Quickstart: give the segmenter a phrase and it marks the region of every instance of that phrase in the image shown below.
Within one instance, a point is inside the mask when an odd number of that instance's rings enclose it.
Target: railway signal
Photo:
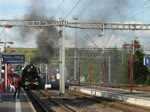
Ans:
[[[0,25],[0,27],[5,28],[12,28],[12,25],[6,24],[2,25]]]

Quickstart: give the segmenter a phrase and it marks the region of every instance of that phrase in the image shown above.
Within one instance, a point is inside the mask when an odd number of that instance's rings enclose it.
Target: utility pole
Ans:
[[[108,72],[106,71],[106,57],[104,56],[104,88],[106,88],[106,76],[107,74],[106,73]],[[105,55],[105,54],[104,54]]]
[[[60,44],[59,48],[60,46],[59,50],[60,49],[59,51],[60,55],[59,53],[60,58],[59,56],[60,66],[59,64],[60,72],[60,85],[59,83],[60,89],[60,95],[63,94],[65,94],[65,30],[64,32],[65,28],[64,24],[65,26],[65,21],[62,21],[62,26],[60,28]]]
[[[103,49],[103,61],[104,59],[103,66],[104,75],[103,78],[103,80],[104,78],[103,83],[105,89],[107,85],[106,86],[107,78],[107,68],[106,57],[107,56],[109,55],[110,56],[109,53],[111,52],[105,52],[104,47]],[[110,62],[110,58],[111,57],[107,58],[109,61],[109,67],[110,67]],[[111,78],[110,73],[109,74],[109,83],[111,79],[110,80],[110,76]],[[110,72],[110,69],[111,68],[109,68],[109,73]]]
[[[90,64],[90,67],[89,65],[90,70],[90,74],[89,72],[90,75],[90,79],[89,81],[90,83],[90,87],[92,87],[92,60],[90,55],[90,62],[89,60]]]
[[[77,80],[77,58],[76,45],[76,29],[75,27],[75,31],[74,42],[74,79],[76,83]],[[73,18],[75,21],[76,23],[76,21],[78,18],[79,17],[75,16]]]
[[[111,59],[111,56],[109,54],[109,83],[111,83],[111,61],[110,63]]]
[[[0,49],[0,71],[2,71],[2,59],[1,48]],[[0,85],[2,81],[2,72],[0,72]]]
[[[62,90],[62,49],[61,51],[62,45],[62,29],[60,28],[59,34],[60,32],[59,43],[59,75],[60,73],[59,82],[59,90],[61,94]]]
[[[62,29],[63,27],[62,32],[62,92],[60,93],[65,94],[65,30],[64,32],[65,28],[63,25]]]
[[[139,46],[139,44],[133,44],[135,43],[131,44],[125,44],[122,46],[129,46],[130,48],[130,92],[132,93],[133,79],[133,47],[135,46]]]

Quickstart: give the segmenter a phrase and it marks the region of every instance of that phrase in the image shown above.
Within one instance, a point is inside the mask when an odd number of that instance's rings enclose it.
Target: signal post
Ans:
[[[122,46],[129,46],[130,48],[130,92],[132,93],[133,79],[133,47],[135,46],[139,46],[139,44],[125,44]]]

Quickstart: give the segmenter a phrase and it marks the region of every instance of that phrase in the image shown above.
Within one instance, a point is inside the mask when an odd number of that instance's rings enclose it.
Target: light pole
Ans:
[[[76,49],[76,29],[75,27],[75,31],[74,44],[74,49],[75,47],[74,52],[74,79],[76,82],[77,78],[77,65],[76,56],[77,58]],[[76,22],[78,18],[79,17],[75,16],[73,18],[75,21]]]
[[[14,44],[14,43],[10,41],[8,42],[0,42],[0,44],[4,44],[4,53],[6,53],[6,44]]]

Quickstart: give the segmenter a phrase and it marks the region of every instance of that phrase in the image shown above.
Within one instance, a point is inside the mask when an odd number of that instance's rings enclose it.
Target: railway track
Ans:
[[[36,100],[39,104],[37,105],[43,105],[41,106],[37,106],[41,108],[45,108],[41,110],[47,112],[47,111],[54,112],[91,112],[108,112],[112,111],[117,112],[150,112],[150,108],[143,107],[135,105],[132,105],[124,102],[113,100],[108,99],[99,97],[97,97],[85,94],[75,91],[66,90],[66,94],[60,96],[58,93],[58,91],[52,90],[41,90],[37,91],[38,90],[34,91],[30,91],[31,93],[29,94],[33,95]]]
[[[116,100],[114,100],[106,98],[93,96],[89,95],[84,93],[85,94],[78,92],[76,92],[68,90],[66,92],[70,94],[78,95],[84,97],[85,97],[96,102],[102,103],[103,104],[107,107],[113,107],[122,111],[123,112],[150,112],[150,108],[143,107],[141,106],[135,105],[128,103]]]
[[[35,107],[37,111],[42,112],[77,112],[75,111],[61,103],[56,100],[57,99],[52,98],[44,93],[45,92],[34,90],[30,91],[27,92],[28,95],[32,101],[32,102]]]
[[[29,98],[37,112],[48,112],[50,111],[46,108],[45,107],[39,100],[35,95],[34,93],[28,90],[25,90],[25,92]]]

